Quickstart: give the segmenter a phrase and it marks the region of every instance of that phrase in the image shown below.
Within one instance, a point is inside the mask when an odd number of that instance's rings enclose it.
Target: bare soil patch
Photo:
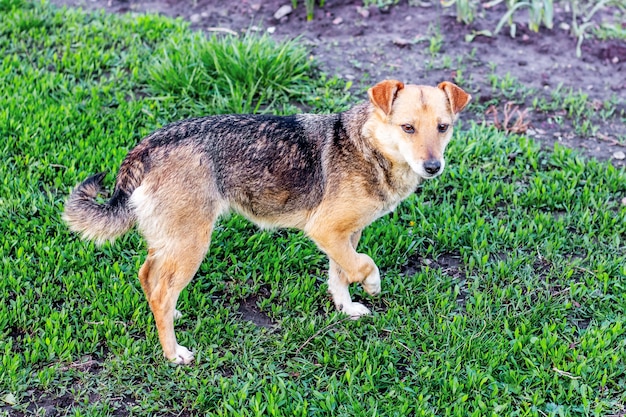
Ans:
[[[251,296],[241,301],[238,311],[241,315],[241,318],[254,324],[259,327],[263,327],[269,329],[274,329],[278,326],[271,318],[258,307],[258,302],[259,298],[256,294]]]

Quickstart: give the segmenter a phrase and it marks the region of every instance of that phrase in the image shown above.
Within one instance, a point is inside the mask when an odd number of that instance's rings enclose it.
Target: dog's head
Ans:
[[[395,80],[384,80],[368,90],[368,94],[373,107],[372,114],[366,124],[368,130],[382,152],[393,161],[405,161],[414,172],[423,178],[433,178],[442,172],[445,164],[444,151],[452,136],[453,126],[459,112],[463,110],[472,97],[453,83],[443,82],[436,87],[412,85],[407,85]]]

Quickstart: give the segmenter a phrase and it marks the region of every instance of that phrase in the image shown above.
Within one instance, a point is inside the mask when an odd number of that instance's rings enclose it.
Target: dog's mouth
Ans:
[[[433,179],[437,177],[441,174],[441,171],[435,174],[417,174],[425,180],[428,180]]]

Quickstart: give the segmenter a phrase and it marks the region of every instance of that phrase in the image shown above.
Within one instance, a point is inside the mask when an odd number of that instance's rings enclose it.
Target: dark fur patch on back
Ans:
[[[324,191],[321,158],[322,138],[307,137],[305,129],[295,116],[280,117],[272,116],[229,116],[221,119],[210,128],[217,141],[207,141],[205,145],[213,159],[215,175],[220,192],[229,200],[249,209],[253,214],[263,216],[304,209],[311,209],[319,204]]]
[[[186,120],[168,125],[151,134],[129,153],[119,173],[117,187],[123,190],[133,190],[141,183],[141,179],[179,147],[190,146],[204,155],[203,159],[222,197],[258,216],[265,216],[312,208],[320,203],[324,190],[321,159],[322,138],[309,138],[297,116],[243,115],[221,115]]]

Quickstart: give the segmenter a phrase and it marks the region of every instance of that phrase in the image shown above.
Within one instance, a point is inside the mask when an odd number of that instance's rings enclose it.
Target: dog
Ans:
[[[220,115],[195,118],[172,123],[150,134],[128,153],[119,170],[113,194],[106,203],[95,200],[102,191],[104,173],[94,175],[77,185],[66,202],[63,217],[70,229],[99,244],[113,240],[136,225],[148,244],[147,258],[137,274],[155,320],[164,356],[176,364],[188,364],[194,359],[193,352],[177,343],[173,321],[180,313],[175,309],[178,296],[195,274],[208,250],[214,225],[219,216],[230,210],[237,212],[263,228],[294,228],[302,230],[329,257],[328,290],[337,309],[355,319],[371,312],[367,307],[350,299],[349,284],[359,282],[369,295],[377,295],[381,289],[379,269],[370,257],[356,251],[362,230],[376,219],[391,211],[415,190],[420,181],[438,176],[444,170],[444,151],[451,138],[455,121],[472,97],[453,83],[443,82],[436,87],[405,84],[396,80],[384,80],[368,90],[369,100],[341,113],[324,115],[304,114],[289,116],[253,115]]]

